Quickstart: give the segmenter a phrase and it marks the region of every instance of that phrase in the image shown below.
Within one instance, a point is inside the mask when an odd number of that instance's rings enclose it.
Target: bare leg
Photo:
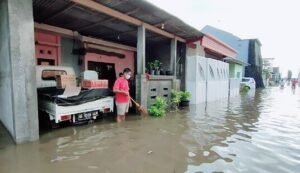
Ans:
[[[125,121],[125,115],[122,115],[121,117],[122,121]]]
[[[117,115],[116,121],[119,123],[122,122],[122,117],[121,119],[122,115]]]

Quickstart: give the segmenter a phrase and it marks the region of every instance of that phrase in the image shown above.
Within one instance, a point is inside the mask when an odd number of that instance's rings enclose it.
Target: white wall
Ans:
[[[207,75],[206,62],[206,58],[198,56],[189,56],[187,57],[186,66],[186,90],[191,92],[192,93],[192,97],[190,103],[192,104],[196,104],[201,103],[206,101],[206,81]]]
[[[229,86],[229,64],[224,62],[208,58],[206,58],[207,62],[208,73],[207,84],[207,101],[214,101],[222,99],[226,99],[228,98]]]
[[[229,90],[230,88],[229,93],[229,97],[232,97],[230,98],[238,96],[240,91],[240,85],[241,79],[233,78],[232,77],[229,81]]]
[[[209,101],[214,101],[222,99],[227,99],[229,90],[229,64],[224,62],[200,56],[187,56],[186,71],[186,90],[192,92],[191,104],[197,104],[202,103],[206,101],[211,102]]]

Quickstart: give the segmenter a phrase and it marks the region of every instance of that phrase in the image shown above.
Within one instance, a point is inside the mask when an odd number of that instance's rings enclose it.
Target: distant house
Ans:
[[[263,81],[262,78],[262,61],[261,54],[260,50],[261,44],[258,39],[242,39],[236,36],[231,33],[227,32],[211,26],[205,26],[201,31],[206,34],[212,35],[213,36],[235,49],[237,53],[236,60],[236,61],[240,62],[235,64],[237,65],[231,65],[231,74],[235,74],[236,76],[239,75],[235,73],[235,69],[240,69],[241,67],[239,66],[243,65],[242,69],[243,73],[241,76],[252,77],[256,80],[257,87],[264,87]],[[230,59],[227,60],[230,62]]]
[[[245,76],[254,78],[256,82],[256,87],[259,88],[263,88],[264,86],[263,80],[262,77],[262,73],[263,63],[261,55],[261,44],[259,40],[257,39],[249,39],[249,47],[248,58],[248,62],[250,65],[245,68]]]

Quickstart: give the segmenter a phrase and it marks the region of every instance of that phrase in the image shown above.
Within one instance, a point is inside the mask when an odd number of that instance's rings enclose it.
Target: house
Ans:
[[[243,40],[240,38],[234,35],[233,34],[214,27],[207,25],[201,31],[204,33],[209,34],[215,37],[221,41],[227,44],[231,47],[236,50],[237,53],[235,61],[238,67],[232,66],[232,68],[230,69],[236,69],[240,68],[239,65],[243,66],[242,69],[242,74],[240,74],[240,77],[244,77],[245,75],[245,68],[248,64],[249,44],[249,40]],[[232,74],[232,77],[238,77],[236,76],[239,74],[235,73],[236,75],[233,75],[234,73],[230,73]],[[229,58],[228,61],[233,63]],[[234,70],[230,70],[233,72]]]
[[[261,53],[261,44],[259,40],[257,39],[249,39],[249,47],[248,60],[249,66],[246,67],[245,72],[245,76],[254,78],[256,82],[256,88],[264,88],[263,78],[262,77],[262,73],[263,63]]]
[[[38,0],[1,0],[0,5],[0,55],[1,59],[0,68],[0,121],[6,128],[16,143],[38,140],[39,137],[35,65],[62,65],[74,68],[77,75],[84,70],[94,70],[98,72],[98,77],[108,79],[111,86],[118,74],[126,67],[130,67],[135,75],[131,82],[131,95],[145,106],[158,96],[169,98],[171,89],[184,87],[184,81],[186,50],[186,41],[201,36],[202,33],[177,18],[146,1],[140,1],[130,0],[126,1],[114,0],[78,0],[60,1]],[[157,59],[163,62],[163,68],[169,71],[171,75],[152,75],[148,81],[146,77],[146,62],[153,60]]]
[[[240,65],[243,65],[243,73],[241,76],[249,77],[253,77],[256,81],[256,87],[264,87],[263,81],[262,78],[262,65],[261,48],[261,44],[259,40],[257,39],[241,39],[238,37],[230,33],[216,28],[211,26],[205,26],[201,31],[204,33],[210,34],[234,48],[237,52],[237,58],[235,58],[239,61]],[[236,67],[232,65],[231,71],[235,71]],[[241,67],[237,67],[238,70]]]

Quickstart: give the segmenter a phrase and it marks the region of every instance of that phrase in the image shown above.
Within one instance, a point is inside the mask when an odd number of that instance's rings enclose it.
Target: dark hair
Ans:
[[[123,73],[119,73],[119,77],[123,76]]]
[[[123,71],[123,73],[126,73],[131,72],[131,69],[129,68],[125,68]]]

